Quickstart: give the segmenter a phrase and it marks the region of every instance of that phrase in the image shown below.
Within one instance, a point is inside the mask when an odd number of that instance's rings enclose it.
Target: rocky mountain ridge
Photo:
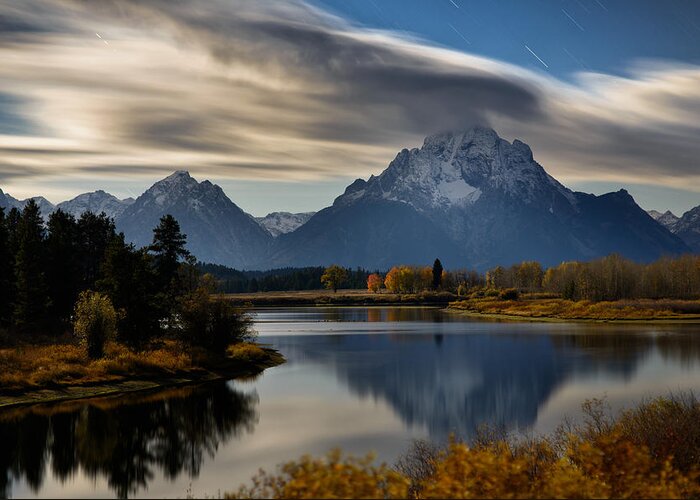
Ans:
[[[509,143],[490,128],[477,127],[464,131],[440,133],[427,137],[420,148],[403,149],[381,174],[352,182],[331,206],[316,213],[275,212],[257,219],[244,212],[216,185],[207,180],[198,183],[187,171],[178,171],[157,182],[135,200],[120,200],[102,191],[84,194],[57,206],[77,215],[85,210],[104,211],[115,218],[118,229],[124,232],[128,240],[139,246],[151,243],[153,227],[166,212],[176,216],[188,238],[188,247],[198,259],[241,269],[262,269],[337,264],[382,269],[398,264],[426,264],[438,256],[447,267],[469,267],[480,269],[534,259],[548,266],[566,260],[586,260],[616,252],[640,261],[691,251],[682,238],[694,245],[700,208],[673,222],[673,214],[645,213],[625,189],[600,196],[571,191],[549,175],[536,160],[529,146],[517,139]],[[19,206],[22,202],[0,192],[0,206]],[[46,210],[55,209],[44,199]],[[672,225],[674,234],[661,224]]]

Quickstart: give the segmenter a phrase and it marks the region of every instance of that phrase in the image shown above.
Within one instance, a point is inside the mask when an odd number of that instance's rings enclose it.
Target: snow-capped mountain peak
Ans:
[[[6,212],[14,208],[22,210],[29,199],[33,199],[39,207],[42,216],[46,221],[49,216],[56,208],[52,203],[42,196],[38,196],[22,200],[19,200],[0,190],[0,208],[4,208]]]
[[[655,210],[649,210],[649,215],[662,225],[668,229],[673,231],[673,227],[680,221],[680,217],[678,217],[669,210],[664,213],[659,212]]]
[[[58,204],[57,208],[73,215],[79,217],[84,213],[89,211],[97,214],[104,213],[109,217],[114,218],[118,217],[127,207],[133,203],[133,198],[129,198],[122,200],[102,190],[82,194],[70,200]]]
[[[365,198],[404,202],[421,211],[446,210],[455,207],[467,207],[476,203],[485,192],[499,192],[528,204],[559,197],[559,204],[564,203],[574,210],[576,202],[572,192],[553,179],[534,159],[530,146],[517,139],[511,143],[499,137],[494,130],[484,127],[476,127],[465,131],[439,133],[426,138],[421,148],[403,149],[378,177],[372,177],[366,182],[355,181],[336,202],[340,205],[351,204]]]
[[[274,237],[292,232],[297,229],[309,220],[316,212],[293,213],[287,212],[273,212],[263,217],[257,217],[254,219]]]
[[[152,230],[164,214],[171,214],[179,221],[182,231],[188,236],[188,248],[199,258],[205,261],[239,267],[247,266],[262,254],[272,238],[251,216],[243,211],[229,199],[220,187],[207,180],[198,183],[187,171],[178,171],[155,183],[132,203],[117,219],[117,228],[125,233],[128,240],[139,246],[150,244],[153,236]]]

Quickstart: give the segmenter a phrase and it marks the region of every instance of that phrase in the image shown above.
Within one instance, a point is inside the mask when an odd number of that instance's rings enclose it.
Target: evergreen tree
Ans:
[[[100,275],[100,270],[108,245],[116,235],[115,226],[113,220],[103,213],[98,215],[88,211],[83,213],[77,222],[78,242],[78,252],[80,267],[81,289],[93,289]]]
[[[432,285],[433,289],[437,289],[441,287],[442,281],[443,266],[438,258],[436,258],[433,265],[432,270]]]
[[[178,294],[178,271],[181,260],[189,258],[191,254],[185,249],[186,241],[186,236],[181,232],[179,224],[173,216],[168,214],[161,218],[159,224],[154,230],[153,244],[148,248],[154,255],[155,269],[162,292],[171,299]]]
[[[21,217],[21,211],[15,207],[11,209],[7,216],[6,221],[6,225],[8,232],[8,239],[10,252],[13,257],[17,251],[17,232],[19,224]]]
[[[59,328],[66,325],[71,315],[80,290],[80,282],[78,256],[78,224],[73,216],[59,209],[52,213],[48,222],[48,233],[46,242],[47,256],[46,278],[51,304],[49,314],[51,323],[54,327]]]
[[[157,302],[157,290],[151,257],[143,250],[136,250],[133,245],[127,245],[124,240],[124,235],[120,233],[110,243],[106,251],[102,271],[102,279],[97,282],[98,289],[108,295],[119,314],[117,329],[119,339],[133,346],[140,346],[159,333],[161,312]]]
[[[11,251],[10,242],[10,235],[4,209],[0,207],[0,325],[6,326],[11,322],[12,310],[11,305],[14,299],[13,288],[13,264],[14,256]]]
[[[17,248],[15,261],[16,293],[13,316],[15,325],[22,331],[38,331],[45,325],[49,303],[48,291],[44,271],[45,260],[44,256],[45,232],[39,208],[34,200],[29,200],[23,210],[17,226],[16,239]]]

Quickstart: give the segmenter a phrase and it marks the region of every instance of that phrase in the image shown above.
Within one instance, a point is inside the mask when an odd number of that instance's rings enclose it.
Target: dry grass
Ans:
[[[450,303],[450,308],[460,310],[487,315],[499,315],[528,318],[546,318],[580,320],[646,320],[687,319],[700,320],[700,301],[662,300],[650,300],[646,299],[609,302],[573,301],[559,298],[525,298],[521,300],[501,300],[496,297],[483,297],[454,302]]]
[[[141,351],[136,351],[116,342],[111,342],[106,346],[104,359],[89,360],[84,349],[74,344],[26,345],[0,350],[0,394],[10,394],[23,393],[46,388],[54,389],[64,387],[85,386],[142,379],[149,380],[184,375],[213,373],[217,374],[242,373],[251,368],[272,366],[284,362],[284,358],[277,352],[251,343],[241,343],[230,346],[225,357],[214,355],[200,348],[192,347],[175,340],[164,340]]]
[[[190,357],[181,343],[174,341],[164,341],[161,345],[139,352],[134,351],[121,344],[113,343],[108,344],[104,359],[92,361],[88,359],[83,349],[76,345],[62,344],[31,346],[22,346],[10,349],[0,350],[0,392],[21,391],[49,387],[84,385],[116,381],[140,376],[157,375],[165,376],[193,369]]]

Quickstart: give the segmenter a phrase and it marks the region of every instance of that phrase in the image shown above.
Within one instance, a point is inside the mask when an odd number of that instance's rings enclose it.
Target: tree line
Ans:
[[[79,218],[60,210],[53,212],[45,223],[36,202],[30,200],[21,211],[15,208],[7,212],[0,210],[0,326],[16,340],[64,334],[71,329],[85,342],[91,357],[99,357],[103,343],[112,338],[134,347],[141,347],[161,335],[177,335],[194,345],[221,350],[221,345],[251,335],[249,318],[226,302],[208,299],[217,286],[213,279],[201,274],[194,259],[186,249],[186,236],[181,233],[179,223],[170,215],[165,215],[154,229],[152,245],[140,248],[126,242],[123,233],[117,233],[113,220],[104,214],[84,213]]]
[[[463,295],[474,289],[498,291],[509,290],[517,292],[541,292],[555,294],[570,300],[610,301],[626,299],[695,299],[700,298],[700,255],[686,255],[678,257],[664,257],[652,263],[640,263],[624,258],[616,253],[608,256],[586,262],[570,261],[545,269],[539,262],[527,261],[507,267],[497,266],[484,273],[466,269],[445,271],[437,258],[433,267],[407,266],[395,266],[385,274],[373,273],[367,277],[367,290],[376,292],[383,288],[396,293],[413,293],[430,290],[441,290]]]
[[[216,264],[208,264],[199,262],[196,267],[200,272],[210,274],[218,280],[220,290],[224,293],[248,293],[272,291],[283,291],[316,290],[322,288],[321,278],[326,270],[324,267],[282,268],[265,271],[242,271]],[[365,289],[366,281],[371,272],[359,267],[354,269],[350,268],[343,268],[345,275],[342,281],[342,288],[353,289]]]

